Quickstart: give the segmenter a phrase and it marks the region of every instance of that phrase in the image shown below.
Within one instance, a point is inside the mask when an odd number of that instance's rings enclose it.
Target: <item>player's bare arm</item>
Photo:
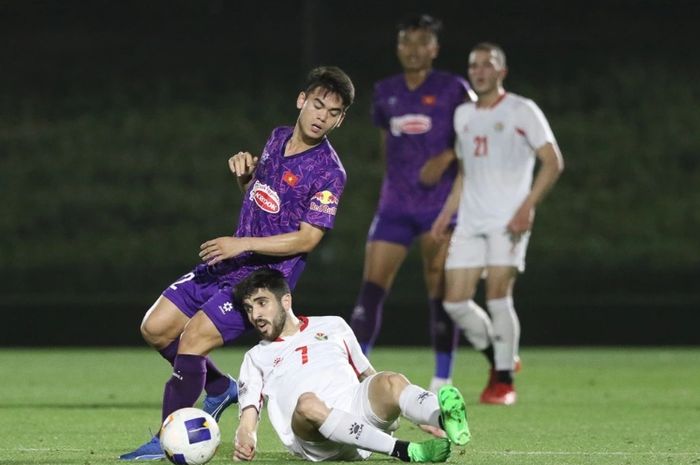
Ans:
[[[299,230],[294,232],[264,237],[220,237],[201,244],[199,256],[207,264],[212,265],[226,259],[231,258],[246,252],[251,252],[274,256],[286,256],[309,252],[314,249],[323,237],[325,230],[307,223],[301,222]]]
[[[237,182],[242,192],[245,192],[251,180],[258,161],[258,157],[254,156],[248,152],[239,152],[228,159],[229,168],[236,177]]]
[[[536,154],[541,164],[540,168],[534,180],[530,194],[526,198],[516,212],[508,224],[507,229],[510,234],[518,236],[531,229],[534,221],[535,209],[556,182],[564,168],[563,158],[556,144],[548,143],[536,150]]]
[[[440,213],[433,223],[430,233],[433,238],[437,241],[442,241],[447,239],[449,226],[452,218],[458,210],[459,206],[464,176],[463,176],[461,164],[450,193]]]
[[[237,461],[250,461],[254,459],[256,450],[258,417],[258,412],[255,407],[249,406],[242,411],[238,427],[235,433],[233,459]]]
[[[449,148],[427,160],[421,169],[419,176],[419,181],[426,186],[432,186],[438,183],[445,171],[456,159],[456,154],[452,148]]]

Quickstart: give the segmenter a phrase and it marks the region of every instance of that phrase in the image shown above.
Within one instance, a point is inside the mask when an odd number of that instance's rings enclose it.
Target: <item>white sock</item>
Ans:
[[[401,393],[399,399],[399,406],[404,417],[413,423],[418,425],[425,424],[439,427],[440,408],[437,398],[435,394],[420,387],[412,384],[407,386]]]
[[[452,379],[450,378],[444,378],[436,377],[434,376],[431,381],[429,388],[429,389],[432,393],[437,394],[437,393],[441,387],[445,385],[452,384]]]
[[[505,298],[489,300],[487,304],[491,316],[493,327],[493,340],[495,367],[496,371],[507,370],[513,370],[515,357],[518,353],[520,333],[520,326],[518,318],[514,308],[512,297],[505,297]]]
[[[491,345],[493,329],[491,320],[486,312],[479,306],[472,299],[458,302],[448,302],[444,301],[443,305],[446,311],[457,325],[462,329],[466,337],[476,350],[482,351]]]
[[[351,414],[337,409],[332,409],[324,422],[319,428],[319,433],[329,440],[335,442],[355,446],[362,449],[389,455],[393,451],[396,441],[396,439],[372,425],[360,417]]]

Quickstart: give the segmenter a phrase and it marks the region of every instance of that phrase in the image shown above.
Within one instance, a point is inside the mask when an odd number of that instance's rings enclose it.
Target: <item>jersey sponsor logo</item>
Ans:
[[[316,339],[320,341],[324,340],[328,340],[328,336],[325,334],[321,332],[317,332],[315,336]]]
[[[269,153],[265,150],[264,150],[262,155],[260,158],[259,163],[262,163],[266,161],[269,157]]]
[[[239,397],[240,397],[246,394],[248,390],[248,386],[246,385],[244,381],[241,381],[239,378],[238,385],[238,391]]]
[[[280,199],[278,194],[271,188],[267,185],[260,182],[261,181],[256,181],[250,192],[249,199],[255,202],[256,205],[264,211],[268,213],[275,214],[280,211]]]
[[[279,366],[278,365],[282,363],[283,359],[282,357],[278,356],[273,360],[272,366],[275,367]]]
[[[354,422],[350,427],[349,430],[349,435],[355,437],[355,439],[359,439],[361,435],[363,430],[364,424]]]
[[[432,127],[432,120],[429,116],[421,114],[406,114],[401,116],[390,118],[390,131],[393,136],[397,137],[402,134],[413,135],[423,134],[429,131]]]
[[[328,190],[324,190],[316,193],[312,196],[312,200],[309,206],[310,210],[332,215],[336,215],[337,207],[339,200],[337,196]]]
[[[428,106],[434,106],[436,103],[436,96],[434,95],[423,95],[421,99],[422,104]]]
[[[298,184],[300,177],[291,172],[292,171],[286,170],[288,171],[285,171],[282,178],[285,183],[292,187],[294,187]]]

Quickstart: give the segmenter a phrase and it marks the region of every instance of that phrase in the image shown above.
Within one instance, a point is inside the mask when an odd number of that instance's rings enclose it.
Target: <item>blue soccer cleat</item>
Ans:
[[[229,375],[227,375],[230,380],[229,388],[223,393],[217,396],[206,396],[203,402],[203,410],[211,415],[218,422],[223,412],[228,406],[237,402],[238,400],[238,389],[236,380]]]
[[[122,455],[118,458],[121,460],[128,461],[136,461],[159,460],[165,458],[165,454],[161,447],[159,439],[157,436],[153,436],[150,440],[133,451]]]

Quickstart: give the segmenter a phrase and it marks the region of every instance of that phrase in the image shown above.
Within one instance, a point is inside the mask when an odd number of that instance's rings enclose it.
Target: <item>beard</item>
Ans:
[[[283,308],[280,305],[278,314],[271,321],[260,318],[254,321],[256,331],[263,340],[273,341],[277,339],[283,330],[287,319],[287,315]],[[267,323],[267,326],[261,330],[257,325],[261,322]],[[269,331],[264,332],[265,328]]]

